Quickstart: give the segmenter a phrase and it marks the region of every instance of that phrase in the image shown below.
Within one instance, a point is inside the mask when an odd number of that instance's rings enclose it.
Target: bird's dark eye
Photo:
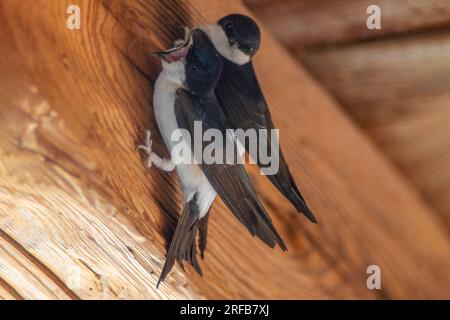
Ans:
[[[193,71],[197,71],[198,70],[198,66],[196,64],[192,64],[191,67],[191,68]]]
[[[232,24],[230,23],[229,22],[226,26],[227,29],[230,30],[233,28]]]

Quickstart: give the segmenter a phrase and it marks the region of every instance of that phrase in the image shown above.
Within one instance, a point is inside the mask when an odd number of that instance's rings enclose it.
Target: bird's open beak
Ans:
[[[166,51],[162,51],[154,52],[152,54],[157,57],[165,61],[170,63],[174,62],[179,61],[185,58],[192,43],[192,32],[189,28],[185,27],[185,38],[183,42],[173,48],[170,49]]]

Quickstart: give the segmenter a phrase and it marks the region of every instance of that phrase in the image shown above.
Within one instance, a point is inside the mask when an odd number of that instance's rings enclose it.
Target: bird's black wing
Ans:
[[[205,175],[212,186],[230,210],[238,219],[250,232],[253,236],[257,236],[268,245],[273,248],[277,244],[285,251],[286,247],[274,227],[263,206],[257,196],[254,188],[242,164],[216,164],[207,164],[203,162],[200,166]],[[237,148],[235,142],[230,136],[226,134],[225,120],[217,100],[214,95],[199,99],[190,95],[190,93],[180,88],[177,92],[175,103],[175,112],[178,126],[189,131],[192,137],[194,137],[194,121],[202,121],[202,130],[213,129],[217,129],[222,132],[222,136],[227,138],[233,145],[236,152]],[[225,140],[222,149],[225,150]],[[203,145],[203,150],[206,145]]]
[[[220,79],[215,89],[215,93],[224,112],[228,123],[232,128],[245,130],[250,129],[274,129],[274,127],[270,113],[257,79],[251,61],[243,65],[237,65],[226,59],[224,59],[223,71]],[[278,161],[279,165],[279,169],[277,173],[268,177],[284,196],[290,200],[299,212],[303,212],[307,218],[313,222],[317,222],[315,218],[298,189],[280,148]],[[273,158],[277,154],[271,155],[271,140],[269,135],[266,149]],[[261,163],[258,150],[257,165],[263,168],[269,165]],[[246,150],[249,151],[249,146],[245,141],[241,141],[245,146]]]

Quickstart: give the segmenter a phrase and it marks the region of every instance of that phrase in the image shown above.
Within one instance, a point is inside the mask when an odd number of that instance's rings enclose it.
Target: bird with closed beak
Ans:
[[[215,89],[216,95],[229,124],[233,129],[254,130],[266,129],[271,132],[274,128],[272,118],[255,73],[252,61],[260,46],[260,31],[258,26],[252,18],[239,14],[231,14],[220,19],[217,23],[198,27],[210,40],[222,58],[223,70]],[[310,221],[317,223],[316,219],[298,188],[280,147],[279,152],[271,154],[272,157],[278,157],[279,170],[274,174],[267,175],[268,178],[277,189],[293,204],[297,211],[303,213]],[[272,139],[264,139],[262,144],[266,144],[264,149],[271,152],[272,148]],[[262,169],[267,166],[259,157],[255,160]],[[248,152],[250,146],[243,141],[239,141]],[[260,142],[257,146],[259,154]],[[259,135],[257,139],[263,139]]]

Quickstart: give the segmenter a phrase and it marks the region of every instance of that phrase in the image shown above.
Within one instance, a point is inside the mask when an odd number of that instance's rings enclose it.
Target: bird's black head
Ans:
[[[236,46],[243,52],[251,57],[256,53],[259,48],[260,44],[260,31],[258,26],[255,21],[251,18],[247,16],[238,14],[231,14],[219,20],[218,23],[224,31],[228,39],[230,46]]]
[[[194,94],[205,94],[213,91],[220,77],[222,70],[222,59],[207,36],[199,30],[193,30],[191,36],[191,45],[187,54],[185,68],[186,84],[189,90]]]

